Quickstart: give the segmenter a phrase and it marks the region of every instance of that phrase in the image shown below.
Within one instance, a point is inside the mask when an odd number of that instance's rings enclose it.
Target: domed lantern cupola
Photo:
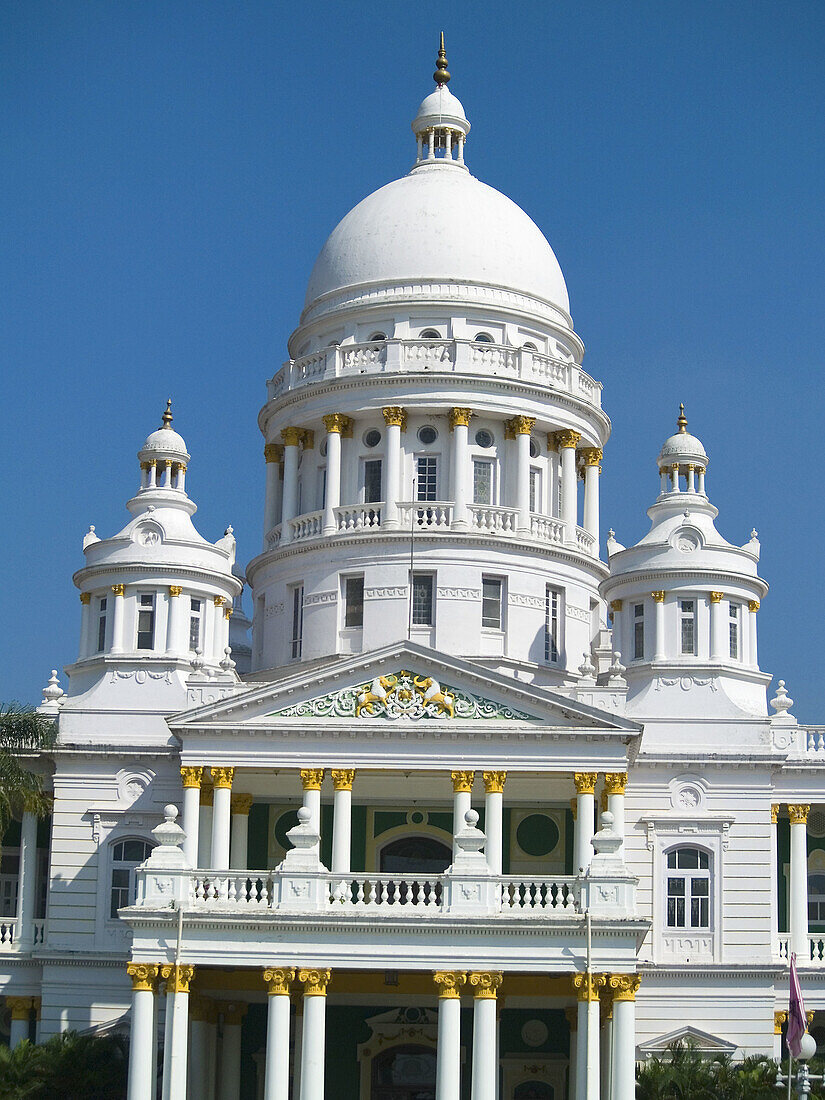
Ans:
[[[639,713],[652,713],[660,704],[666,708],[673,703],[663,698],[662,685],[676,683],[684,690],[700,689],[702,709],[713,711],[728,705],[755,714],[765,714],[765,687],[770,678],[759,672],[757,648],[757,612],[768,586],[756,573],[760,549],[755,530],[745,545],[736,547],[721,536],[714,525],[718,511],[706,496],[704,475],[709,460],[702,442],[688,432],[684,406],[680,406],[676,433],[667,439],[659,452],[660,493],[648,510],[651,528],[637,544],[628,548],[619,543],[611,530],[607,545],[611,575],[599,587],[609,606],[613,624],[613,645],[626,665],[631,699],[639,701]]]
[[[417,141],[417,153],[416,166],[448,162],[464,169],[464,144],[471,127],[461,103],[447,88],[450,78],[442,31],[436,70],[433,74],[437,89],[422,101],[412,125]]]

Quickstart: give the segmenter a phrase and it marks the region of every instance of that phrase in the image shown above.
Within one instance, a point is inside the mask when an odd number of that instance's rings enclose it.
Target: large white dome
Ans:
[[[367,197],[345,216],[327,240],[315,264],[307,288],[305,310],[325,295],[366,284],[391,284],[418,280],[456,282],[513,290],[548,303],[569,315],[569,299],[562,271],[549,244],[534,222],[511,200],[455,165],[435,162],[416,167],[409,175],[386,185]]]

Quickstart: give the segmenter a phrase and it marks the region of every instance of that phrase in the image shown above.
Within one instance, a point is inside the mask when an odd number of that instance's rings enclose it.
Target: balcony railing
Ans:
[[[322,381],[361,374],[443,373],[503,377],[521,380],[574,396],[596,407],[601,408],[601,385],[574,363],[550,357],[530,349],[461,340],[442,340],[402,339],[331,347],[286,362],[268,383],[268,398],[274,401],[286,392]]]
[[[825,967],[825,935],[819,934],[808,934],[808,949],[807,958],[803,956],[797,958],[798,964],[804,966]],[[778,933],[776,940],[776,954],[777,958],[787,963],[790,955],[789,940],[789,933]]]
[[[524,535],[518,531],[518,510],[512,507],[472,504],[467,507],[467,522],[471,532],[560,546],[565,546],[565,523],[560,519],[531,512],[529,535]],[[450,532],[453,528],[454,506],[452,502],[444,501],[413,502],[407,501],[398,504],[398,521],[393,532],[415,530],[424,533]],[[357,532],[376,533],[384,528],[385,506],[383,502],[338,507],[334,511],[337,534],[347,535]],[[322,540],[323,536],[323,511],[316,511],[288,520],[292,544]],[[594,536],[581,527],[575,527],[575,549],[594,558],[598,551]],[[267,534],[267,545],[273,549],[280,545],[282,528],[280,523]]]
[[[3,917],[0,920],[0,953],[14,952],[21,950],[17,929],[17,918]],[[39,946],[44,942],[45,930],[45,920],[39,919],[33,921],[32,942],[31,946]]]

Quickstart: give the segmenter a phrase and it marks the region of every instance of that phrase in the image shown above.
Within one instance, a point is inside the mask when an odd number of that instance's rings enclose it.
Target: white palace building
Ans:
[[[684,1035],[708,1052],[779,1053],[791,951],[798,953],[808,1009],[825,1012],[825,730],[798,725],[782,681],[770,705],[757,653],[758,609],[769,588],[758,574],[759,540],[732,545],[717,530],[707,452],[682,413],[650,469],[650,531],[633,547],[599,537],[599,476],[610,431],[599,382],[585,372],[564,278],[548,242],[524,211],[470,174],[464,159],[471,124],[451,91],[442,48],[432,91],[415,114],[412,170],[363,199],[335,228],[316,261],[287,361],[269,380],[258,420],[266,465],[262,550],[240,571],[231,527],[214,545],[198,534],[186,480],[190,456],[168,410],[141,448],[127,524],[110,538],[87,533],[79,571],[80,645],[64,691],[53,673],[40,710],[58,721],[59,743],[40,763],[54,806],[48,822],[27,813],[2,848],[0,958],[8,1042],[46,1038],[66,1028],[130,1031],[129,1100],[632,1100],[635,1063]]]

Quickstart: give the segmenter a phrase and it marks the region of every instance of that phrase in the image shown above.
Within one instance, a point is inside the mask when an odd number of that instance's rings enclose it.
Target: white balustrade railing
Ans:
[[[372,504],[363,504],[339,507],[334,510],[338,532],[343,532],[378,529],[381,525],[381,514],[382,502],[377,502]]]
[[[323,511],[317,511],[299,516],[289,521],[293,542],[298,542],[313,538],[320,537],[323,531]]]
[[[394,339],[385,341],[329,347],[287,362],[268,383],[268,399],[275,400],[288,391],[325,379],[360,373],[404,372],[413,373],[430,371],[515,378],[565,392],[596,406],[601,407],[601,386],[576,363],[551,357],[530,349],[463,340]]]
[[[440,876],[423,878],[404,876],[387,876],[365,875],[354,878],[348,877],[331,877],[328,884],[330,902],[337,905],[359,909],[427,910],[438,911],[441,907],[444,892]]]
[[[536,539],[547,542],[559,544],[564,543],[564,536],[565,526],[562,520],[537,514],[531,512],[531,536]]]
[[[401,502],[398,507],[400,526],[407,531],[413,526],[421,530],[446,530],[450,528],[452,521],[453,504],[449,502],[433,501],[429,502]]]
[[[0,917],[0,953],[10,952],[19,950],[19,946],[17,931],[17,917]],[[36,947],[43,944],[45,939],[45,920],[36,918],[33,922],[32,937],[32,946]]]
[[[576,527],[576,543],[579,549],[588,554],[593,555],[596,549],[594,536],[583,528]]]
[[[273,878],[271,872],[259,871],[224,872],[210,871],[194,871],[190,877],[189,904],[195,908],[208,908],[216,906],[227,906],[250,910],[270,908],[273,902]]]
[[[518,523],[518,509],[499,506],[471,504],[468,509],[471,527],[478,530],[492,532],[499,534],[515,534]]]
[[[519,876],[503,876],[501,880],[501,912],[511,912],[515,910],[553,910],[574,912],[576,908],[573,886],[575,880],[571,878],[554,878],[536,879]]]
[[[825,967],[825,935],[819,934],[808,934],[808,953],[807,958],[798,956],[797,961],[798,965],[805,966]],[[790,955],[790,938],[789,933],[777,933],[775,941],[775,955],[779,960],[789,963]]]
[[[280,523],[268,532],[266,539],[267,545],[271,548],[276,548],[280,544],[281,536],[281,525]]]
[[[819,754],[825,761],[825,726],[799,726],[799,750],[804,753]]]

